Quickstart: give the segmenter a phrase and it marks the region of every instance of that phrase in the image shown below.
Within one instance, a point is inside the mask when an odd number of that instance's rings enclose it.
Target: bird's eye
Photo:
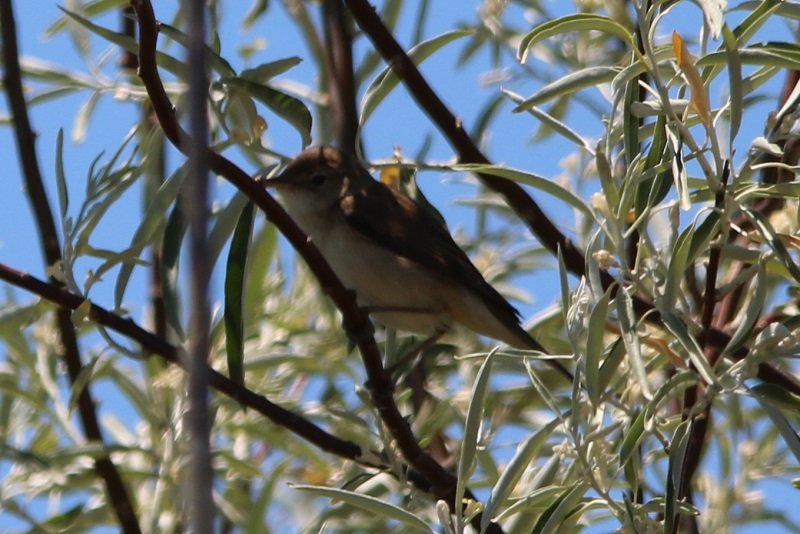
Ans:
[[[326,175],[322,174],[314,174],[311,178],[311,182],[313,186],[318,186],[322,185],[325,181],[326,179]]]

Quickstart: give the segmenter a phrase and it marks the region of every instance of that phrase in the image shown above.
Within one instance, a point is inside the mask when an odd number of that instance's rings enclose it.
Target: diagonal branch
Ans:
[[[374,467],[381,466],[362,460],[366,455],[357,444],[333,436],[301,416],[279,406],[219,373],[209,367],[208,372],[210,385],[223,394],[263,415],[275,423],[285,427],[325,451]],[[90,304],[88,315],[93,321],[137,342],[147,354],[157,354],[171,363],[185,368],[186,364],[180,356],[179,349],[162,338],[146,330],[131,320],[122,317],[94,304]],[[31,275],[17,271],[0,263],[0,279],[37,295],[59,306],[68,313],[87,304],[85,299],[51,283],[44,282]]]
[[[10,0],[0,0],[0,30],[2,37],[3,84],[7,95],[28,197],[32,206],[47,268],[56,268],[60,266],[62,258],[58,235],[39,167],[35,147],[35,136],[30,121],[23,91],[14,15]],[[104,454],[94,458],[94,468],[98,476],[103,480],[107,494],[123,532],[134,534],[141,532],[131,499],[120,474],[109,455]],[[66,365],[70,381],[73,387],[81,376],[83,368],[76,334],[68,309],[59,309],[56,313],[56,320],[63,352],[62,357]],[[87,384],[77,394],[78,413],[84,433],[88,440],[105,445],[95,409],[95,403]]]
[[[380,453],[363,449],[356,443],[334,436],[307,419],[270,401],[265,397],[232,380],[208,366],[209,385],[219,392],[266,417],[275,424],[285,428],[324,451],[356,462],[364,467],[373,468],[397,475],[382,459]],[[124,318],[93,303],[89,303],[87,318],[138,343],[147,356],[157,354],[170,363],[186,369],[186,363],[180,354],[180,349],[159,336],[146,330],[130,319]],[[0,262],[0,279],[25,290],[59,306],[68,312],[86,306],[87,301],[82,297],[52,283],[48,283],[26,273],[19,272]],[[412,469],[404,472],[409,481],[422,491],[431,492],[431,482],[418,471]],[[466,498],[475,499],[474,495],[467,489]]]

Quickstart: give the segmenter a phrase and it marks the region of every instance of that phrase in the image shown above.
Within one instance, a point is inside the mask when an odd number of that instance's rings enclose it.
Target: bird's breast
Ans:
[[[378,322],[397,329],[426,334],[447,330],[452,319],[448,303],[455,301],[453,293],[457,288],[444,277],[391,251],[356,231],[343,219],[334,221],[321,219],[300,224],[321,252],[344,285],[355,292],[359,305],[367,309]]]

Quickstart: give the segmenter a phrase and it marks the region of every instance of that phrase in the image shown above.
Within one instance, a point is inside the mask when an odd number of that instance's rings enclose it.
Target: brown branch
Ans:
[[[230,379],[209,366],[207,370],[210,385],[218,392],[266,417],[275,424],[283,427],[324,451],[356,462],[364,467],[373,468],[397,475],[389,466],[380,460],[381,454],[375,451],[364,451],[359,445],[331,434],[305,418],[270,401],[265,397]],[[88,319],[138,343],[146,356],[158,355],[170,363],[186,369],[186,361],[181,356],[181,350],[161,337],[144,329],[132,320],[121,317],[93,303],[89,303]],[[0,279],[49,301],[68,311],[75,310],[87,302],[84,298],[54,284],[49,283],[0,263]],[[411,469],[405,472],[406,477],[420,490],[428,492],[432,490],[430,481],[418,471]],[[467,489],[466,497],[475,499],[474,495]]]
[[[235,382],[208,367],[209,383],[217,390],[242,405],[252,409],[266,417],[276,424],[285,427],[325,451],[349,459],[358,461],[364,454],[361,448],[355,443],[337,438],[304,418],[271,402],[263,396],[258,394]],[[185,369],[187,364],[180,356],[179,349],[162,338],[146,330],[130,319],[124,318],[92,303],[88,315],[93,321],[138,343],[146,354],[157,354],[169,362]],[[39,296],[55,304],[69,312],[86,303],[85,299],[51,283],[46,282],[26,273],[19,272],[0,262],[0,279]],[[373,467],[379,466],[364,464]]]
[[[700,336],[700,345],[707,348],[707,342],[708,334],[712,327],[712,323],[717,300],[717,279],[721,258],[722,244],[712,245],[709,254],[709,259],[706,271],[706,276],[705,285],[702,303],[701,320],[702,332]],[[725,166],[723,170],[720,189],[715,193],[715,210],[720,211],[724,209],[726,188],[730,172],[729,161],[726,161]]]
[[[423,77],[412,61],[391,34],[367,0],[344,0],[355,20],[409,91],[411,95],[454,147],[462,163],[486,164],[490,161],[478,148],[464,128],[461,121],[453,115]],[[477,174],[481,181],[488,187],[502,196],[507,203],[526,224],[544,246],[554,254],[561,250],[567,270],[578,276],[585,275],[585,255],[555,225],[519,184],[510,180],[485,174]],[[784,371],[767,363],[760,363],[758,369],[758,375],[762,380],[779,385],[796,394],[800,394],[800,380]],[[661,313],[649,302],[640,296],[633,295],[633,308],[639,317],[644,317],[650,323],[662,326]],[[721,352],[732,338],[726,333],[712,328],[708,333],[707,342]],[[604,289],[610,288],[616,281],[606,270],[600,270],[600,276]],[[742,348],[730,356],[739,361],[748,354],[747,348]]]
[[[692,415],[698,399],[705,389],[705,384],[699,384],[684,391],[683,420],[691,418],[688,442],[682,469],[681,483],[677,490],[677,499],[692,501],[692,484],[704,452],[707,438],[711,411],[711,401],[707,403],[700,414]],[[707,267],[704,292],[702,297],[701,324],[702,329],[699,339],[705,355],[712,366],[717,362],[721,352],[707,343],[708,335],[711,329],[717,302],[717,280],[721,259],[721,244],[715,244],[711,248]],[[726,190],[730,172],[729,162],[726,161],[721,180],[721,185],[715,196],[715,209],[719,211],[724,210]],[[688,524],[688,531],[693,532],[697,531],[697,522],[695,517],[687,517],[682,520]]]
[[[9,102],[18,152],[22,167],[27,194],[32,206],[46,264],[50,268],[59,266],[62,260],[60,243],[41,174],[39,169],[35,147],[35,136],[29,118],[23,90],[16,31],[16,25],[10,0],[0,0],[0,29],[2,40],[3,83]],[[94,469],[104,483],[108,498],[123,531],[131,534],[141,532],[131,499],[120,474],[109,455],[105,454],[94,459]],[[60,308],[56,313],[56,321],[61,343],[62,357],[66,365],[70,381],[74,385],[79,379],[83,370],[77,337],[69,311]],[[95,409],[95,404],[87,384],[78,393],[77,402],[79,419],[88,440],[105,445]]]
[[[322,7],[326,46],[325,55],[328,77],[327,85],[330,96],[329,107],[333,120],[334,137],[339,147],[343,152],[353,155],[357,154],[358,115],[356,108],[356,94],[352,53],[352,36],[347,28],[346,13],[341,0],[325,0]]]
[[[366,313],[357,305],[354,294],[345,288],[315,246],[275,200],[254,180],[235,164],[218,153],[208,150],[207,155],[210,168],[244,193],[259,207],[301,256],[324,290],[342,314],[344,329],[359,348],[368,378],[367,386],[380,417],[393,437],[407,462],[428,480],[435,498],[444,500],[455,510],[456,477],[441,466],[420,447],[406,418],[401,414],[394,401],[394,385],[383,367],[381,355],[374,338],[371,324]],[[157,25],[151,3],[146,0],[131,0],[138,17],[140,35],[139,58],[140,66],[139,73],[166,136],[175,147],[186,154],[186,136],[176,119],[174,110],[161,81],[156,62]],[[492,523],[487,532],[500,532],[499,526]],[[479,513],[472,521],[478,525],[481,519]]]

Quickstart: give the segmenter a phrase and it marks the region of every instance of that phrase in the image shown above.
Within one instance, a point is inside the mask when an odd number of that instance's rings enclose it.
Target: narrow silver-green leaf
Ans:
[[[677,511],[678,507],[677,496],[677,491],[682,482],[684,474],[683,472],[685,455],[688,444],[688,432],[690,423],[688,420],[683,422],[676,428],[671,441],[669,455],[669,460],[667,476],[667,485],[665,494],[664,527],[663,533],[670,534],[674,532],[677,519]]]
[[[472,164],[461,164],[452,166],[452,169],[462,171],[479,174],[483,173],[508,179],[522,184],[529,185],[562,201],[586,215],[593,218],[593,214],[589,207],[576,195],[570,191],[559,185],[553,180],[531,173],[498,165]]]
[[[481,525],[481,530],[485,530],[488,525],[494,518],[500,508],[514,489],[527,468],[538,453],[542,446],[560,423],[560,419],[554,419],[519,445],[514,455],[505,467],[497,482],[492,489],[491,494],[484,510]]]
[[[249,201],[248,197],[240,191],[236,191],[226,205],[214,213],[214,222],[208,234],[208,256],[210,265],[215,265],[226,244],[235,228],[240,221],[240,217],[242,213]]]
[[[219,80],[223,83],[244,89],[250,96],[263,104],[294,127],[301,135],[303,146],[310,144],[311,140],[312,116],[305,104],[297,98],[286,93],[263,84],[239,77],[226,77]]]
[[[608,307],[614,287],[610,287],[595,305],[591,312],[589,319],[584,366],[587,393],[593,405],[598,408],[602,395],[599,378],[600,362],[601,356],[604,352],[603,340],[605,333],[606,321],[608,317]]]
[[[624,437],[620,449],[619,457],[620,461],[620,468],[626,465],[631,458],[633,454],[646,435],[644,431],[645,427],[645,412],[641,411],[633,417],[629,426],[625,428]]]
[[[736,329],[725,349],[725,353],[731,354],[744,344],[751,334],[756,323],[761,316],[761,312],[765,303],[767,292],[766,267],[764,262],[759,262],[758,267],[758,271],[753,281],[753,285],[748,292],[749,297],[745,308],[742,313],[742,319]]]
[[[57,132],[55,162],[55,170],[57,185],[57,190],[59,202],[60,214],[63,221],[68,211],[69,203],[68,189],[66,184],[66,180],[63,159],[63,129],[60,128]]]
[[[79,109],[76,115],[72,132],[72,140],[76,143],[81,143],[85,140],[89,122],[98,102],[99,102],[102,93],[98,91],[94,91]]]
[[[527,110],[532,115],[554,131],[569,141],[584,149],[590,153],[594,152],[588,141],[566,124],[550,114],[535,106]],[[518,105],[525,101],[523,97],[507,89],[502,89],[503,94]]]
[[[371,496],[351,491],[321,486],[305,485],[291,485],[293,489],[308,493],[316,496],[328,498],[343,502],[367,512],[375,514],[380,517],[396,521],[416,531],[432,533],[430,526],[417,516],[395,505]]]
[[[617,22],[607,17],[589,13],[581,13],[566,16],[544,22],[529,32],[522,38],[517,51],[517,59],[522,63],[526,62],[529,49],[537,43],[550,37],[573,31],[597,31],[607,33],[618,38],[627,44],[632,49],[636,47],[633,35],[629,30]]]
[[[652,393],[649,383],[645,364],[642,356],[640,335],[637,331],[637,320],[633,308],[633,301],[626,290],[622,289],[617,293],[616,300],[617,316],[619,321],[622,339],[628,355],[628,362],[635,374],[636,382],[640,388],[644,397],[648,399],[652,399]]]
[[[131,241],[129,249],[134,250],[140,250],[151,242],[156,232],[164,223],[169,206],[175,201],[186,176],[183,168],[179,169],[162,184],[147,207],[145,214]],[[114,302],[117,308],[121,307],[125,291],[134,267],[134,263],[124,263],[121,268],[115,284]]]
[[[796,461],[800,462],[800,437],[797,430],[795,430],[781,412],[772,405],[766,398],[759,395],[755,396],[778,430],[783,438],[789,449],[795,457]],[[793,413],[796,415],[796,411]]]
[[[235,71],[228,61],[221,56],[213,49],[209,45],[204,46],[207,65],[222,76],[231,76],[235,75]],[[159,32],[179,43],[186,48],[189,49],[189,36],[180,30],[162,21],[159,25]]]
[[[700,375],[707,384],[713,384],[720,387],[717,377],[696,340],[689,332],[685,325],[679,320],[677,316],[671,313],[662,313],[662,321],[667,330],[673,334],[685,351]]]
[[[303,61],[300,57],[293,56],[286,58],[266,63],[253,68],[242,70],[239,77],[258,83],[264,83],[277,76],[287,71]]]
[[[457,525],[463,526],[463,507],[459,505],[463,499],[467,482],[474,468],[476,451],[484,415],[484,409],[492,366],[497,349],[496,348],[487,355],[478,372],[471,394],[461,446],[457,471],[456,501],[456,517]]]
[[[620,68],[605,66],[594,66],[578,70],[548,84],[518,105],[512,112],[519,113],[563,95],[574,93],[585,88],[611,82],[620,72]]]
[[[389,67],[380,72],[367,89],[361,103],[360,124],[362,128],[376,108],[399,83],[399,79],[390,66]],[[454,30],[420,43],[409,50],[408,55],[415,65],[419,64],[444,46],[456,40],[472,34],[473,30]]]
[[[573,485],[566,487],[557,500],[545,511],[531,530],[532,533],[541,534],[555,534],[559,529],[568,515],[590,487],[588,483],[581,481],[576,481]]]
[[[735,36],[728,26],[724,25],[722,29],[725,51],[727,56],[730,97],[730,127],[729,140],[731,144],[735,139],[741,126],[743,105],[742,68],[738,44]]]
[[[742,210],[754,224],[757,229],[774,253],[779,262],[784,266],[795,280],[800,281],[800,269],[794,261],[783,242],[776,233],[772,227],[769,221],[762,213],[744,208]]]
[[[666,281],[663,292],[663,303],[665,309],[674,309],[678,296],[681,291],[681,284],[685,275],[694,228],[691,225],[682,232],[676,240],[669,257],[668,272]]]

